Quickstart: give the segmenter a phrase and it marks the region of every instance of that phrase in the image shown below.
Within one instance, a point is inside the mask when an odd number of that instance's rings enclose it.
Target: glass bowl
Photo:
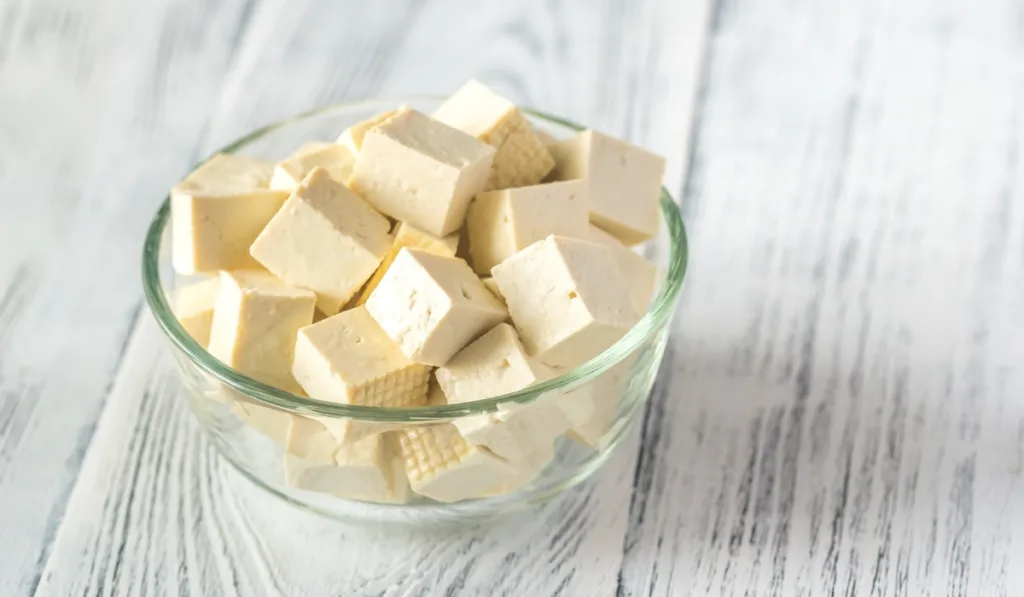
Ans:
[[[175,275],[170,260],[169,199],[165,199],[150,226],[143,250],[143,285],[149,307],[168,340],[192,411],[220,453],[253,482],[295,504],[337,518],[370,522],[435,523],[488,518],[546,501],[590,477],[610,456],[623,439],[649,396],[662,356],[686,268],[688,244],[678,207],[663,187],[660,200],[662,218],[658,236],[638,249],[659,266],[659,280],[650,308],[636,326],[610,348],[588,362],[547,381],[517,392],[471,403],[392,409],[329,403],[285,392],[240,374],[214,358],[185,331],[173,314],[170,298],[176,286],[192,281]],[[284,447],[289,425],[312,419],[329,424],[347,422],[379,437],[382,459],[392,459],[378,470],[395,493],[407,480],[397,452],[401,430],[434,425],[451,432],[453,421],[526,406],[554,403],[564,407],[575,427],[555,441],[553,457],[530,474],[504,486],[505,493],[490,492],[454,503],[442,503],[413,494],[376,503],[361,495],[350,476],[330,476],[338,472],[329,462],[303,460]],[[310,140],[332,141],[346,127],[403,103],[429,114],[440,102],[435,98],[411,97],[344,104],[309,112],[253,132],[221,151],[278,161]],[[561,139],[584,127],[534,110],[524,110],[536,128]]]

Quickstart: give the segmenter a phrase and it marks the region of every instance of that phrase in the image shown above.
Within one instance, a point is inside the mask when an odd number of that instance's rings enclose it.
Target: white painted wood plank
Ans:
[[[75,4],[52,2],[6,3],[0,72],[3,172],[0,185],[4,208],[0,270],[13,264],[14,283],[4,287],[0,328],[0,544],[18,547],[0,550],[0,595],[28,595],[36,585],[74,480],[139,307],[138,259],[143,230],[156,201],[195,158],[196,147],[205,127],[206,107],[217,96],[248,6],[246,2],[114,2]]]
[[[154,331],[144,323],[114,389],[38,590],[39,595],[173,593],[216,595],[309,594],[456,594],[613,594],[622,558],[636,441],[592,484],[537,516],[496,529],[473,529],[409,538],[354,531],[295,510],[261,494],[225,470],[198,435],[154,346]],[[384,11],[399,23],[374,14],[347,22],[300,3],[285,9],[269,4],[253,13],[252,35],[239,55],[238,68],[228,79],[211,137],[218,144],[252,126],[350,93],[447,91],[470,76],[478,76],[517,98],[558,97],[573,116],[625,134],[676,157],[670,175],[679,182],[682,157],[676,148],[687,136],[686,118],[670,109],[690,100],[695,72],[634,96],[633,109],[650,117],[658,126],[629,124],[634,115],[619,108],[627,82],[645,72],[669,73],[697,55],[691,47],[699,42],[700,23],[674,23],[682,13],[673,2],[631,3],[638,11],[624,11],[625,3],[611,3],[594,12],[589,2],[552,5],[433,4],[421,12]],[[502,53],[485,62],[466,49],[517,46],[528,46],[526,54]],[[439,23],[464,23],[461,35],[437,36]],[[608,43],[603,70],[593,66],[592,51]],[[683,44],[670,44],[680,28],[697,32]],[[558,72],[577,72],[578,80],[558,82]],[[403,36],[380,41],[381,30]],[[289,85],[273,86],[279,72]],[[630,41],[642,35],[646,41],[637,47]],[[330,62],[333,56],[346,56],[348,61]],[[594,95],[608,104],[590,103]],[[316,48],[299,51],[306,42]]]
[[[1019,146],[1024,127],[1024,71],[1020,63],[1019,4],[1010,1],[806,3],[742,1],[723,3],[712,36],[710,73],[687,202],[693,225],[693,267],[681,318],[677,362],[647,420],[621,591],[627,595],[1024,595],[1024,574],[1014,560],[1024,544],[1024,401],[1024,167]]]

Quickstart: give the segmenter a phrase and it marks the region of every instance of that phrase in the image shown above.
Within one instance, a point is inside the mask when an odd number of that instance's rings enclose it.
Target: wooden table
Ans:
[[[0,0],[0,596],[141,595],[1024,595],[1024,66],[1024,13],[1018,0],[850,0],[605,0],[378,2],[235,0]],[[680,195],[691,234],[692,266],[661,377],[643,420],[621,452],[596,479],[540,512],[493,527],[401,534],[341,526],[263,495],[219,460],[188,414],[161,338],[140,300],[139,253],[144,228],[167,189],[204,155],[256,126],[311,107],[391,93],[446,93],[474,75],[514,98],[647,145],[668,157],[668,186]]]

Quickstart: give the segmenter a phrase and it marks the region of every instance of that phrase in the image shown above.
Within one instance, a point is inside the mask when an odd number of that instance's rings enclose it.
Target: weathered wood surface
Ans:
[[[1024,50],[1020,8],[1014,0],[944,3],[922,0],[827,3],[768,0],[489,3],[200,1],[0,2],[0,513],[0,595],[548,595],[1024,595],[1024,576],[1014,556],[1024,549],[1024,330]],[[680,188],[693,242],[690,279],[660,381],[641,428],[597,479],[536,514],[497,526],[405,535],[347,527],[296,510],[262,494],[218,460],[185,408],[156,328],[139,309],[137,262],[142,230],[164,190],[197,158],[259,124],[332,101],[401,92],[448,92],[469,76],[478,76],[515,98],[629,137],[668,156],[670,188]]]

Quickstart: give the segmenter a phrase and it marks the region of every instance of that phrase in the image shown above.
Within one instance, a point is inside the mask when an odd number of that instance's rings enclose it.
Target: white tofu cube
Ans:
[[[315,167],[323,168],[332,179],[342,184],[346,184],[352,172],[355,162],[355,156],[348,148],[340,144],[320,143],[312,143],[304,146],[291,156],[276,165],[270,183],[270,188],[285,191],[289,193],[293,192]]]
[[[454,232],[462,226],[468,204],[475,195],[484,189],[495,151],[492,147],[460,131],[413,110],[408,110],[367,131],[349,185],[374,207],[390,217],[410,223],[437,236],[445,236]]]
[[[416,493],[441,502],[452,502],[491,495],[517,475],[517,471],[503,460],[485,449],[468,443],[453,425],[447,423],[428,426],[418,426],[395,432],[398,438],[405,471],[412,490]]]
[[[435,375],[450,404],[470,402],[502,395],[523,389],[549,377],[549,370],[528,358],[512,326],[502,323],[459,352],[447,365],[438,369]],[[499,405],[497,412],[458,418],[454,424],[468,441],[485,447],[514,465],[530,461],[535,454],[550,451],[555,439],[571,427],[558,406],[541,396],[530,404],[507,403]]]
[[[214,277],[187,285],[175,291],[173,302],[173,309],[176,316],[182,326],[197,343],[204,348],[208,345],[219,284],[218,278]]]
[[[312,292],[287,286],[272,275],[259,271],[221,272],[208,349],[210,354],[241,373],[262,382],[294,393],[300,389],[290,373],[298,329],[312,322],[315,298]]]
[[[400,112],[407,110],[407,107],[400,107],[399,109],[386,111],[351,126],[341,133],[337,139],[337,143],[347,148],[353,156],[358,157],[360,152],[365,135],[371,129],[387,121]]]
[[[514,104],[475,80],[470,80],[439,107],[432,116],[438,120],[465,132],[494,147],[496,151],[487,184],[487,190],[533,185],[538,183],[554,168],[554,161],[528,120]]]
[[[583,363],[606,349],[625,334],[639,318],[626,281],[608,248],[585,241],[554,236],[532,245],[493,268],[492,273],[505,299],[512,320],[530,355],[552,367],[572,367]]]
[[[581,179],[587,180],[590,209],[590,220],[629,246],[654,238],[658,232],[660,191],[665,167],[665,159],[641,148],[592,130],[587,130],[568,139],[551,144],[548,148],[557,163],[552,174],[555,180]]]
[[[267,437],[276,443],[283,446],[287,444],[289,431],[293,415],[284,411],[254,403],[245,399],[238,393],[224,387],[221,392],[229,392],[232,399],[231,408],[241,422]]]
[[[444,237],[438,237],[404,222],[399,222],[396,229],[392,247],[369,281],[363,286],[354,302],[353,306],[363,305],[377,286],[390,267],[400,250],[405,247],[419,249],[437,255],[449,257],[454,257],[457,251],[459,243],[459,234],[454,234]]]
[[[582,239],[587,233],[588,213],[585,184],[582,180],[566,181],[481,193],[471,202],[466,219],[471,263],[477,274],[488,275],[493,267],[524,248],[552,234]]]
[[[318,308],[326,314],[333,315],[341,309],[375,271],[391,246],[388,221],[354,193],[330,177],[325,169],[315,168],[293,193],[252,244],[251,253],[257,261],[288,284],[316,292]]]
[[[287,198],[287,193],[267,188],[274,166],[270,162],[241,156],[218,154],[202,165],[171,190],[172,258],[174,269],[180,274],[189,275],[220,270],[251,269],[259,267],[249,254],[249,246]]]
[[[604,449],[616,423],[628,420],[618,415],[628,388],[629,380],[635,360],[635,355],[631,355],[586,385],[559,397],[556,401],[574,426],[566,436],[595,450]]]
[[[315,454],[311,459],[290,455],[286,456],[285,463],[286,482],[290,485],[305,490],[328,494],[344,498],[381,503],[402,503],[407,502],[410,494],[402,463],[392,445],[396,442],[385,435],[376,435],[355,442],[335,445],[335,451],[325,459],[322,454]],[[331,435],[324,430],[315,432],[315,439],[305,441],[326,442]]]
[[[639,313],[646,313],[653,297],[657,282],[659,270],[657,266],[625,245],[615,237],[594,225],[590,223],[585,239],[608,247],[619,266],[620,271],[626,279],[636,308]]]
[[[412,361],[435,366],[443,365],[468,343],[507,317],[507,310],[486,288],[465,262],[459,258],[438,256],[416,249],[403,248],[364,306],[369,313]]]

